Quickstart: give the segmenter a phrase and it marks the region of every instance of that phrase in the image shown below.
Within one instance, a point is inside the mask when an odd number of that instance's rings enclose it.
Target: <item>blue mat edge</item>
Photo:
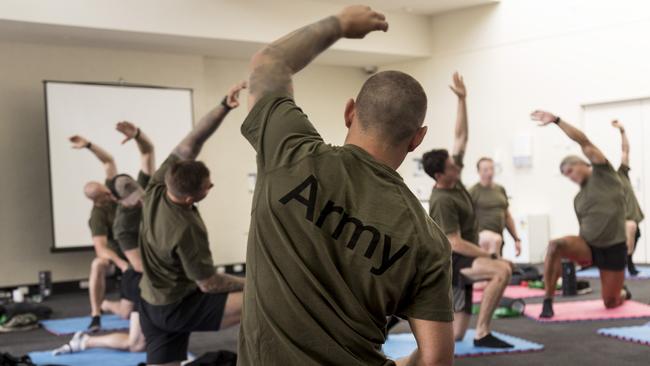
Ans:
[[[77,331],[69,332],[57,332],[47,327],[48,324],[52,322],[63,321],[68,321],[72,319],[79,320],[84,320],[89,322],[91,318],[90,316],[84,316],[80,317],[73,317],[50,319],[42,320],[39,322],[41,327],[50,333],[58,336],[69,335],[73,334]],[[102,316],[102,323],[111,322],[125,322],[126,326],[117,328],[113,327],[107,328],[102,328],[102,331],[116,331],[125,330],[129,329],[130,319],[123,319],[116,315],[112,314],[106,314]],[[78,331],[83,331],[86,329],[81,329]],[[109,316],[109,319],[104,318]]]
[[[598,279],[600,278],[597,267],[590,267],[585,269],[577,271],[576,274],[577,278],[588,279]],[[632,276],[626,271],[625,275],[626,275],[625,279],[628,280],[638,281],[641,280],[650,280],[650,267],[646,266],[637,266],[637,269],[643,272],[647,272],[649,273],[639,276]],[[595,271],[595,275],[591,273]]]
[[[636,326],[620,327],[616,327],[602,328],[597,330],[597,334],[608,337],[628,342],[643,345],[650,346],[650,340],[644,341],[627,336],[611,333],[615,331],[632,328],[648,328],[648,324],[644,325]]]
[[[508,355],[529,353],[536,352],[540,352],[545,350],[545,345],[538,343],[522,338],[507,334],[494,331],[495,332],[491,332],[496,336],[505,336],[518,341],[526,343],[530,345],[530,349],[522,350],[509,350],[505,351],[501,350],[488,351],[488,350],[475,353],[459,355],[454,354],[454,358],[458,359],[465,358],[471,358],[484,356],[501,355]],[[411,333],[399,333],[402,334],[413,334]]]

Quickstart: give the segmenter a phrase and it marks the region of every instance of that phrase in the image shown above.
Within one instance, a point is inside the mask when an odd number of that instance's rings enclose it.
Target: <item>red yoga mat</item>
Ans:
[[[650,317],[650,306],[634,301],[626,301],[622,306],[612,309],[607,309],[601,300],[591,300],[587,301],[563,302],[554,303],[554,309],[555,317],[548,319],[539,317],[542,309],[542,304],[530,304],[526,306],[524,314],[528,317],[544,323],[565,322],[590,321],[599,320],[626,319]]]
[[[544,297],[545,293],[544,289],[532,289],[528,287],[524,286],[514,285],[510,285],[512,286],[507,286],[503,296],[508,298],[515,299],[523,299],[540,297]],[[483,295],[483,290],[474,290],[473,297],[473,303],[481,303]]]

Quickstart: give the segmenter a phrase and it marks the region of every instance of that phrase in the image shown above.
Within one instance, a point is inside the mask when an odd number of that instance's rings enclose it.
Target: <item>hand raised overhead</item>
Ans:
[[[226,104],[232,109],[237,108],[240,104],[239,99],[239,95],[241,91],[247,87],[247,83],[246,81],[242,81],[232,86],[230,90],[228,92],[226,100]]]
[[[72,144],[72,148],[77,149],[82,149],[87,147],[89,142],[88,140],[83,137],[79,135],[74,135],[69,138],[69,140]]]
[[[453,75],[453,85],[449,86],[452,91],[456,94],[458,98],[465,98],[467,94],[467,91],[465,86],[463,77],[457,72],[456,71]]]
[[[557,116],[549,112],[541,110],[537,110],[533,112],[532,112],[530,116],[533,121],[537,121],[539,126],[543,126],[547,125],[556,121],[557,117]]]
[[[370,7],[361,5],[355,5],[344,8],[337,16],[340,23],[343,38],[363,38],[370,32],[380,30],[386,32],[388,29],[388,24],[384,15],[371,9]]]
[[[126,121],[122,121],[116,124],[116,130],[122,133],[125,137],[125,138],[122,142],[122,144],[124,144],[130,140],[134,138],[135,138],[138,133],[138,129],[133,123]]]

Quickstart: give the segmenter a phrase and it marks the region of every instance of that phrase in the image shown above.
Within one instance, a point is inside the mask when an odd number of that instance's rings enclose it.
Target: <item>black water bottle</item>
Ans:
[[[51,295],[52,289],[51,272],[49,271],[40,271],[39,274],[39,291],[42,298],[43,300]]]
[[[577,284],[575,264],[571,261],[562,261],[562,290],[563,296],[573,296],[577,295]]]

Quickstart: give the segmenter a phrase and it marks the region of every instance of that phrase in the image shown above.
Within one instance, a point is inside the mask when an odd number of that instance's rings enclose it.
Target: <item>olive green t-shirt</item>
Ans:
[[[641,209],[629,177],[629,173],[630,167],[622,163],[619,167],[618,172],[624,187],[625,200],[626,204],[626,220],[630,220],[635,221],[637,224],[644,220],[644,215]]]
[[[117,203],[111,201],[101,206],[93,205],[88,223],[91,231],[92,236],[107,236],[107,245],[109,249],[115,252],[119,256],[124,259],[124,255],[114,237],[113,226],[116,214]]]
[[[507,211],[509,203],[505,189],[501,185],[495,184],[489,187],[486,187],[477,182],[469,191],[474,205],[479,231],[488,230],[501,234],[506,226]]]
[[[136,249],[138,248],[138,240],[142,215],[142,207],[130,207],[128,208],[118,204],[113,225],[113,230],[114,236],[122,251],[126,251]],[[141,171],[138,173],[137,182],[142,188],[146,188],[150,179],[150,176]]]
[[[253,201],[247,253],[247,272],[239,346],[238,365],[394,365],[379,351],[386,338],[386,317],[391,314],[435,321],[451,322],[453,317],[450,293],[450,245],[441,231],[427,215],[422,206],[395,171],[377,161],[364,150],[354,145],[332,146],[325,143],[307,117],[290,96],[275,94],[259,99],[242,126],[242,133],[257,152],[258,173]]]
[[[582,186],[574,200],[574,206],[580,227],[580,235],[589,245],[602,248],[625,242],[626,238],[625,231],[625,199],[621,179],[609,162],[602,164],[593,164],[592,174]]]
[[[454,188],[447,189],[433,188],[429,202],[429,213],[431,217],[442,229],[445,234],[451,234],[456,232],[460,232],[461,238],[478,246],[478,225],[471,195],[466,189],[463,183],[459,181]],[[462,156],[455,155],[453,158],[457,166],[463,167]]]
[[[143,276],[140,283],[141,295],[146,302],[153,305],[165,305],[177,302],[197,290],[196,281],[208,279],[215,271],[209,246],[207,231],[202,219],[196,207],[183,207],[169,200],[166,193],[167,189],[164,181],[165,173],[172,165],[181,159],[172,153],[152,177],[145,194],[139,240],[143,266]]]

